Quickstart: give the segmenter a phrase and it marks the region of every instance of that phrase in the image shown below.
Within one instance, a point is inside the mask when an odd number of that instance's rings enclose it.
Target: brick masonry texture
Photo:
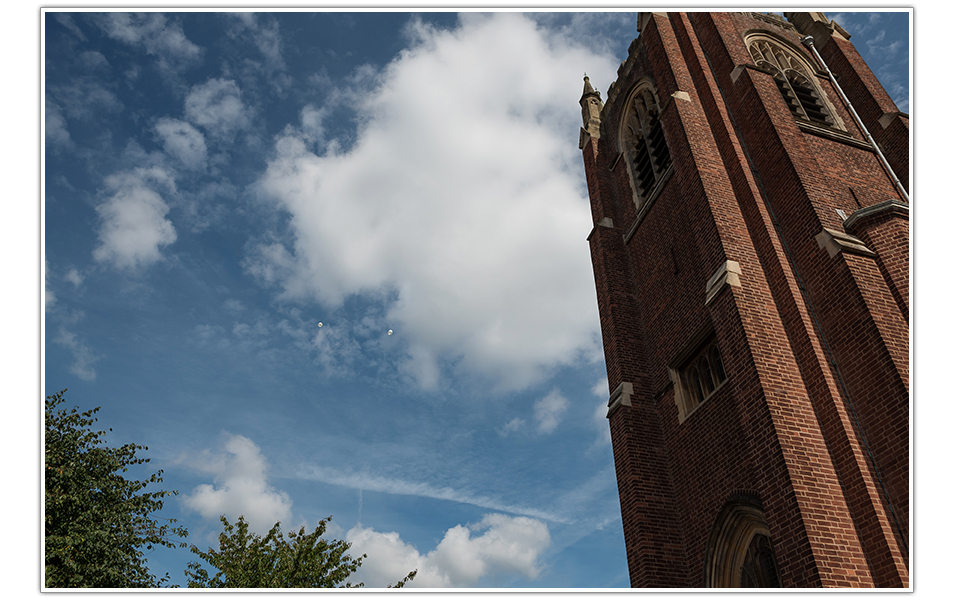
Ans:
[[[769,530],[782,587],[904,587],[909,585],[909,310],[908,219],[905,210],[884,210],[856,220],[846,232],[842,216],[902,199],[817,61],[799,43],[802,31],[746,13],[642,13],[640,33],[605,100],[599,136],[586,137],[582,150],[594,225],[590,242],[610,391],[626,381],[634,386],[630,406],[622,406],[609,417],[631,582],[634,587],[705,587],[715,521],[730,498],[757,497]],[[849,41],[834,35],[819,49],[905,186],[908,167],[908,123]],[[672,160],[672,174],[638,207],[618,137],[630,90],[648,79],[656,91],[665,140]],[[836,111],[844,130],[800,124],[787,106],[771,74],[753,64],[744,41],[752,33],[768,34],[799,53],[815,68],[817,85]],[[719,346],[727,380],[680,423],[676,388],[669,376],[678,356],[688,356],[709,330]],[[833,256],[815,240],[824,229],[854,235],[874,256],[844,248]],[[741,286],[726,286],[707,304],[707,281],[727,260],[739,263]],[[828,27],[822,16],[813,26]]]

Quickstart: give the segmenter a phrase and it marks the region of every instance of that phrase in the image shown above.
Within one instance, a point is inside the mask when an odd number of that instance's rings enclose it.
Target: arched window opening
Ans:
[[[727,377],[715,336],[710,332],[701,344],[687,349],[680,354],[669,367],[670,375],[675,387],[675,397],[681,422],[700,405],[717,391]]]
[[[821,89],[811,74],[811,70],[807,63],[794,52],[778,43],[762,37],[748,39],[749,52],[755,64],[771,72],[774,76],[776,84],[793,116],[800,119],[828,126],[837,126],[833,109],[827,102]]]
[[[722,364],[721,357],[718,348],[715,344],[709,346],[708,352],[709,362],[712,368],[713,378],[716,382],[715,385],[717,385],[726,379],[726,375]]]
[[[782,586],[768,525],[760,503],[756,498],[741,496],[728,501],[716,519],[711,532],[706,553],[706,586],[716,588],[777,588]]]
[[[651,195],[670,165],[671,159],[662,126],[658,101],[652,87],[647,82],[638,87],[627,102],[619,138],[621,147],[633,186],[637,205],[642,205]]]
[[[776,588],[781,587],[777,572],[773,551],[768,537],[761,534],[756,534],[747,549],[740,571],[740,588]]]

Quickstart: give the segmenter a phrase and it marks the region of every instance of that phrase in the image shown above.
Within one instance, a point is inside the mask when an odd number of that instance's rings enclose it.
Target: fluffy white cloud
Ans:
[[[179,23],[169,22],[164,14],[158,12],[146,13],[124,13],[114,12],[103,15],[99,22],[109,36],[133,46],[143,47],[147,53],[156,57],[162,70],[173,72],[196,63],[201,55],[201,49],[196,45],[187,39]]]
[[[548,527],[541,521],[525,517],[511,517],[501,514],[488,514],[476,525],[458,525],[450,529],[435,549],[423,555],[414,547],[402,541],[397,532],[383,533],[359,525],[348,531],[345,539],[353,544],[352,553],[368,555],[355,579],[363,581],[367,587],[383,587],[404,577],[409,572],[416,569],[419,573],[409,587],[475,587],[483,577],[499,572],[508,572],[534,580],[540,573],[542,568],[538,561],[551,542]]]
[[[228,137],[236,131],[245,127],[249,119],[248,110],[241,100],[241,90],[234,81],[216,78],[212,78],[202,84],[198,84],[191,89],[185,100],[185,115],[192,122],[203,127],[213,136]]]
[[[355,97],[360,126],[358,139],[347,152],[339,153],[333,139],[322,154],[311,153],[306,143],[321,130],[319,108],[302,111],[303,132],[281,136],[260,187],[291,215],[293,239],[284,245],[269,241],[252,248],[245,267],[266,282],[280,285],[286,298],[315,299],[333,307],[351,295],[386,290],[397,295],[386,316],[399,327],[408,345],[406,370],[424,387],[438,387],[443,365],[452,364],[458,372],[484,375],[503,389],[518,389],[542,380],[553,368],[598,355],[598,321],[590,262],[585,238],[592,225],[588,202],[580,181],[581,163],[575,137],[580,125],[578,102],[583,71],[613,73],[612,59],[582,49],[565,36],[545,32],[523,15],[515,14],[465,15],[461,28],[443,32],[418,24],[409,30],[417,42],[374,78],[369,92]]]
[[[160,248],[174,242],[177,238],[173,224],[165,217],[170,209],[156,189],[175,194],[175,182],[164,170],[157,168],[139,168],[109,176],[105,180],[106,187],[111,195],[97,209],[102,221],[99,233],[100,244],[93,252],[94,258],[98,261],[111,263],[120,268],[134,268],[151,264],[161,259]]]
[[[192,467],[214,476],[214,483],[198,485],[184,500],[186,506],[198,512],[205,518],[216,520],[224,514],[232,521],[244,516],[251,530],[263,535],[278,521],[286,521],[290,518],[292,502],[287,494],[270,486],[267,481],[267,464],[258,446],[246,437],[239,435],[229,435],[221,451],[214,454],[207,450],[186,462]]]
[[[195,170],[205,169],[207,157],[207,149],[203,134],[190,124],[176,119],[168,118],[161,118],[156,124],[156,130],[162,140],[165,152],[175,158],[188,169]]]
[[[552,433],[558,425],[569,405],[568,400],[562,395],[558,389],[554,389],[545,397],[537,401],[534,405],[534,416],[537,423],[538,432],[546,434]]]

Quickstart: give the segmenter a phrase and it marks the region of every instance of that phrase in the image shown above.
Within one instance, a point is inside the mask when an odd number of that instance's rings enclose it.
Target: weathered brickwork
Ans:
[[[909,495],[908,208],[819,64],[799,42],[808,27],[849,97],[863,107],[863,119],[894,164],[907,168],[907,123],[845,36],[820,13],[787,13],[788,20],[746,13],[640,13],[640,31],[601,108],[599,134],[582,132],[581,143],[594,224],[590,239],[610,391],[627,389],[624,403],[617,392],[609,416],[631,580],[638,587],[700,587],[712,582],[776,581],[783,587],[902,587],[908,584]],[[744,41],[749,34],[768,35],[812,65],[814,85],[835,110],[834,126],[801,122],[794,117],[771,73],[755,65]],[[658,114],[672,166],[642,198],[633,194],[630,156],[620,134],[635,106],[631,92],[649,80],[659,106],[638,108]],[[681,419],[676,395],[691,392],[684,358],[715,340],[725,378]],[[751,503],[752,522],[730,549],[713,531],[722,509],[741,498]],[[738,570],[754,532],[770,537],[774,563],[760,563],[771,577],[756,580]],[[737,280],[719,282],[728,263],[739,265]],[[724,564],[734,565],[726,576],[713,572]],[[581,103],[597,94],[587,87]]]

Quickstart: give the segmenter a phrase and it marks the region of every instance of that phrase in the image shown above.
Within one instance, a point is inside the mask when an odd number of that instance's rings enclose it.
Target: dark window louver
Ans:
[[[647,87],[634,94],[629,102],[628,111],[623,122],[627,124],[627,137],[625,143],[625,154],[634,189],[634,200],[639,206],[652,194],[671,163],[671,159],[660,118],[659,106],[652,89]]]

